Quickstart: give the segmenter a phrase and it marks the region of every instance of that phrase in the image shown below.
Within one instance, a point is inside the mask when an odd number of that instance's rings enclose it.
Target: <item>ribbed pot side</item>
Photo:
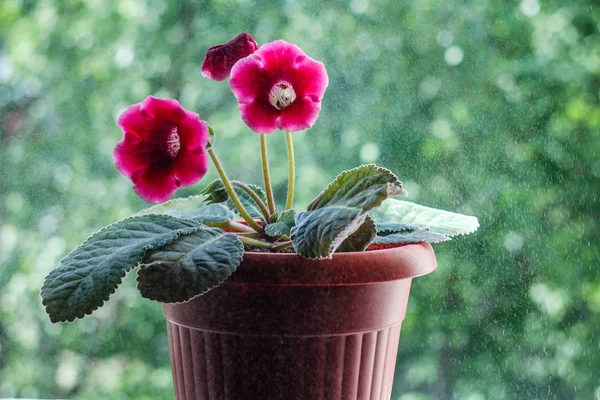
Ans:
[[[246,253],[243,262],[233,275],[216,289],[183,304],[163,304],[163,312],[166,317],[176,399],[184,400],[256,400],[385,400],[390,399],[401,325],[406,309],[412,278],[429,273],[437,267],[432,247],[425,242],[391,249],[354,253],[340,253],[327,260],[308,260],[292,254]]]

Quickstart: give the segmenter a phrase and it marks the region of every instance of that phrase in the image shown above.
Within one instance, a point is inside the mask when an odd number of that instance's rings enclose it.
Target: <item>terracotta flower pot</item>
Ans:
[[[355,253],[340,253],[327,260],[308,260],[292,254],[246,253],[242,264],[232,276],[215,289],[184,304],[163,304],[163,310],[167,323],[176,399],[289,400],[390,399],[401,326],[405,313],[412,278],[429,273],[437,267],[434,251],[427,242],[389,249]]]

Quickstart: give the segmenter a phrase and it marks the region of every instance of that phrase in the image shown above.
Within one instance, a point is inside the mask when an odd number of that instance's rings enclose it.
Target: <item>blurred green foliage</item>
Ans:
[[[122,135],[114,121],[123,109],[150,94],[174,98],[209,121],[217,133],[216,149],[234,179],[261,184],[258,137],[243,124],[228,85],[201,78],[200,67],[207,48],[248,30],[260,44],[280,38],[299,44],[308,55],[325,62],[331,79],[319,121],[311,130],[294,134],[298,168],[298,206],[304,206],[341,171],[369,161],[393,169],[404,182],[414,202],[479,216],[482,227],[476,234],[436,246],[440,266],[434,274],[415,280],[402,334],[394,395],[396,399],[590,399],[600,394],[600,285],[598,207],[600,168],[600,9],[593,1],[355,0],[338,2],[277,0],[267,3],[248,0],[177,1],[157,0],[4,0],[0,2],[0,193],[0,397],[148,399],[173,398],[166,333],[160,305],[140,298],[131,275],[103,309],[76,323],[51,325],[38,297],[43,278],[65,254],[94,230],[146,207],[112,164],[111,151]],[[268,136],[275,193],[282,202],[286,191],[286,154],[283,134]],[[217,176],[213,170],[200,185],[177,192],[179,197],[194,193]]]

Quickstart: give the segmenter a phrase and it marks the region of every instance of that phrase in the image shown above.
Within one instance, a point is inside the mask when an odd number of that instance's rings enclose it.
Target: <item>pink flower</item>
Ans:
[[[136,193],[143,199],[153,204],[167,201],[180,186],[188,186],[196,183],[205,175],[208,165],[207,155],[205,151],[209,138],[208,124],[204,121],[199,121],[198,114],[183,109],[176,100],[155,98],[149,95],[143,102],[135,104],[122,113],[118,120],[118,124],[124,132],[124,139],[116,145],[113,155],[116,168],[133,182]]]
[[[309,57],[296,45],[281,40],[265,44],[249,56],[238,61],[231,70],[230,86],[239,103],[242,119],[254,131],[260,133],[271,133],[277,128],[289,131],[298,131],[311,127],[317,119],[321,106],[321,101],[328,84],[328,77],[324,64]]]
[[[244,32],[232,40],[225,44],[212,47],[207,51],[202,67],[202,75],[216,81],[221,81],[229,77],[231,69],[237,61],[255,52],[259,48],[256,42],[248,33]]]

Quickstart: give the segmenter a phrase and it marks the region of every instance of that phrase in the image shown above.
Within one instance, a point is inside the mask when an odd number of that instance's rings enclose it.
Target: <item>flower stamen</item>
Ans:
[[[167,151],[170,157],[173,159],[177,156],[181,147],[180,137],[179,137],[177,125],[170,130],[167,140]]]
[[[289,82],[283,80],[276,83],[271,89],[269,93],[269,101],[272,106],[279,110],[283,110],[284,109],[294,102],[296,98],[296,94],[292,86]]]

